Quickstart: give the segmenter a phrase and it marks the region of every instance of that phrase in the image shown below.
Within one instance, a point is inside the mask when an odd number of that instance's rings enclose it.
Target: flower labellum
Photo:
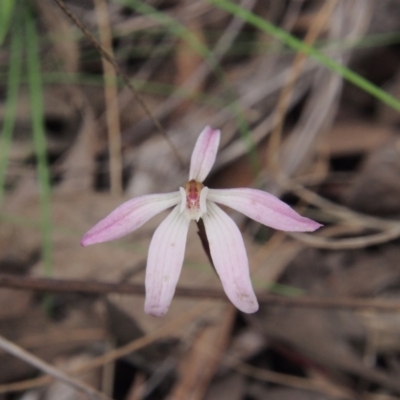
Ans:
[[[207,126],[201,133],[197,141],[191,157],[189,181],[176,192],[140,196],[123,203],[86,233],[81,240],[82,247],[117,239],[137,229],[157,214],[169,208],[174,207],[169,215],[157,228],[151,241],[148,254],[145,283],[146,289],[145,312],[159,317],[166,314],[173,297],[183,263],[188,228],[191,220],[203,220],[213,262],[227,296],[238,309],[246,313],[252,313],[258,311],[258,303],[250,280],[248,260],[242,236],[236,224],[216,203],[224,205],[234,209],[254,220],[275,229],[286,231],[311,232],[322,226],[318,223],[300,215],[285,203],[269,193],[249,188],[227,189],[210,189],[204,186],[203,182],[209,173],[215,161],[220,139],[220,131]]]

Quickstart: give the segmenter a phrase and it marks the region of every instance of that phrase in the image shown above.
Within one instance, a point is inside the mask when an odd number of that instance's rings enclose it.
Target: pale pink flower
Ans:
[[[97,224],[83,236],[81,243],[84,246],[117,239],[137,229],[154,216],[170,207],[175,207],[155,231],[149,247],[145,283],[146,291],[145,312],[157,316],[161,316],[166,314],[173,297],[183,263],[187,234],[190,221],[203,219],[213,263],[228,297],[237,308],[246,313],[252,313],[258,311],[258,303],[250,280],[248,260],[242,236],[236,224],[216,203],[233,208],[256,221],[273,228],[285,231],[315,231],[321,224],[301,216],[286,204],[274,196],[262,191],[248,188],[228,189],[209,189],[202,184],[210,171],[215,161],[220,139],[220,131],[207,127],[201,133],[196,143],[191,159],[189,181],[175,193],[144,195],[125,202]]]

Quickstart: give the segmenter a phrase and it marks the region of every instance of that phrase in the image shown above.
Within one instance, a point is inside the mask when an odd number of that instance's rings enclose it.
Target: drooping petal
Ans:
[[[209,189],[208,200],[223,204],[240,212],[252,219],[265,225],[279,230],[288,231],[311,232],[322,226],[322,225],[308,218],[301,216],[288,205],[276,197],[266,192],[255,189],[243,188],[237,189]]]
[[[154,216],[162,211],[179,203],[181,198],[179,192],[147,195],[137,197],[124,203],[118,207],[102,220],[99,222],[84,235],[81,241],[81,246],[86,246],[98,243],[115,240],[135,230],[141,226]]]
[[[181,270],[183,261],[188,229],[190,221],[180,212],[180,205],[177,205],[163,222],[159,226],[154,234],[150,244],[147,262],[145,284],[146,289],[145,312],[155,316],[162,316],[166,314],[174,294]]]
[[[220,278],[225,291],[228,297],[237,308],[246,313],[252,313],[258,311],[258,303],[250,279],[248,261],[246,251],[241,233],[237,226],[231,218],[215,204],[211,202],[207,202],[207,213],[203,217],[206,232],[209,243],[211,256],[216,270]]]
[[[202,183],[210,171],[215,161],[220,139],[220,130],[215,130],[208,126],[200,133],[200,134],[195,145],[191,158],[189,180],[193,179]]]

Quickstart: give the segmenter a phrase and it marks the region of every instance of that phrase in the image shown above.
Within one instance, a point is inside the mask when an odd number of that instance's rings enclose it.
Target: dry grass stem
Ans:
[[[211,304],[207,301],[203,301],[198,304],[180,317],[173,320],[167,324],[155,331],[131,342],[126,345],[116,349],[112,350],[105,354],[94,359],[82,366],[67,372],[70,374],[79,374],[105,365],[140,349],[156,341],[175,333],[187,325],[191,321],[210,310]],[[46,376],[38,378],[23,381],[0,385],[0,393],[6,393],[26,390],[47,385],[52,381],[52,377],[57,377],[49,373],[50,376]],[[16,346],[17,350],[20,348]]]
[[[273,129],[271,134],[266,157],[268,164],[273,170],[279,167],[279,152],[284,118],[287,112],[288,108],[295,84],[308,57],[303,52],[297,53],[287,77],[286,83],[281,91],[275,111],[273,115]],[[303,43],[312,46],[326,26],[328,20],[338,0],[326,0],[310,26]]]
[[[128,76],[122,71],[113,57],[101,46],[90,32],[70,10],[65,5],[62,0],[54,0],[63,11],[82,32],[85,36],[99,52],[114,68],[123,80],[126,86],[130,89],[133,94],[135,99],[160,133],[164,138],[177,158],[183,168],[186,168],[186,163],[177,149],[168,136],[166,132],[158,120],[154,117],[145,103],[131,82]]]
[[[122,184],[122,157],[121,138],[119,114],[117,80],[116,71],[112,64],[102,56],[102,62],[104,74],[104,78],[106,115],[108,138],[110,166],[110,181],[111,193],[117,196],[121,195],[123,191]],[[109,18],[107,4],[104,0],[95,0],[95,4],[97,15],[99,29],[100,41],[101,45],[111,58],[114,58],[112,44],[112,35]]]
[[[65,373],[56,368],[23,349],[7,339],[1,336],[0,337],[0,346],[3,350],[28,363],[54,378],[62,381],[66,384],[74,388],[78,391],[85,393],[90,399],[98,399],[109,400],[110,398],[85,384],[69,376]]]

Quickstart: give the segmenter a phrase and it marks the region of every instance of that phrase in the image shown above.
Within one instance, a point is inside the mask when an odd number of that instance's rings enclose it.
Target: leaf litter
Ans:
[[[333,240],[370,235],[371,227],[333,215],[329,209],[310,207],[292,191],[282,187],[265,154],[277,153],[279,170],[301,185],[346,208],[387,221],[397,221],[400,214],[398,116],[394,111],[307,58],[290,93],[279,146],[271,149],[270,134],[273,129],[278,100],[296,56],[275,40],[207,2],[162,1],[148,3],[167,20],[149,15],[118,1],[108,3],[114,54],[121,69],[141,87],[140,94],[154,116],[159,119],[182,158],[188,162],[198,132],[208,123],[223,130],[220,156],[209,180],[210,187],[254,186],[275,193],[302,212],[328,226],[321,234]],[[400,323],[397,312],[357,311],[273,306],[263,303],[260,312],[248,317],[235,311],[227,301],[176,297],[167,316],[158,320],[143,313],[143,296],[62,294],[52,294],[50,311],[44,305],[45,297],[34,292],[0,288],[0,334],[49,363],[115,399],[325,399],[392,399],[400,397],[399,373]],[[52,214],[53,279],[143,283],[148,245],[155,228],[165,216],[156,217],[138,231],[117,242],[84,249],[79,246],[80,236],[102,217],[131,196],[175,189],[177,181],[184,183],[186,174],[173,152],[130,93],[118,83],[119,119],[121,123],[123,197],[111,196],[106,116],[109,105],[105,99],[101,58],[56,4],[35,5],[40,35],[41,62],[45,97],[44,119],[52,188],[51,206]],[[399,302],[400,276],[397,238],[373,246],[363,245],[356,249],[320,249],[261,227],[232,212],[244,235],[256,291],[270,291],[287,296],[378,298]],[[18,276],[43,277],[38,193],[26,91],[22,87],[6,177],[0,229],[0,272]],[[337,0],[316,42],[321,48],[390,93],[397,94],[400,60],[397,46],[389,43],[365,48],[340,46],[400,29],[391,0],[373,4]],[[73,399],[85,396],[64,383],[40,381],[41,371],[4,352],[0,353],[0,392],[3,399]],[[319,16],[321,2],[267,2],[243,0],[240,5],[303,38]],[[195,229],[190,230],[180,286],[221,289],[220,282],[209,264]],[[96,10],[92,2],[64,2],[95,35],[97,29]],[[206,60],[183,37],[174,36],[179,25],[210,51]],[[7,39],[0,50],[2,65],[7,66],[10,51]],[[86,375],[72,373],[96,362]],[[4,96],[0,96],[0,120],[4,119]],[[2,74],[1,93],[6,92],[7,82]],[[213,56],[224,75],[213,69]],[[95,361],[107,354],[112,361]]]

